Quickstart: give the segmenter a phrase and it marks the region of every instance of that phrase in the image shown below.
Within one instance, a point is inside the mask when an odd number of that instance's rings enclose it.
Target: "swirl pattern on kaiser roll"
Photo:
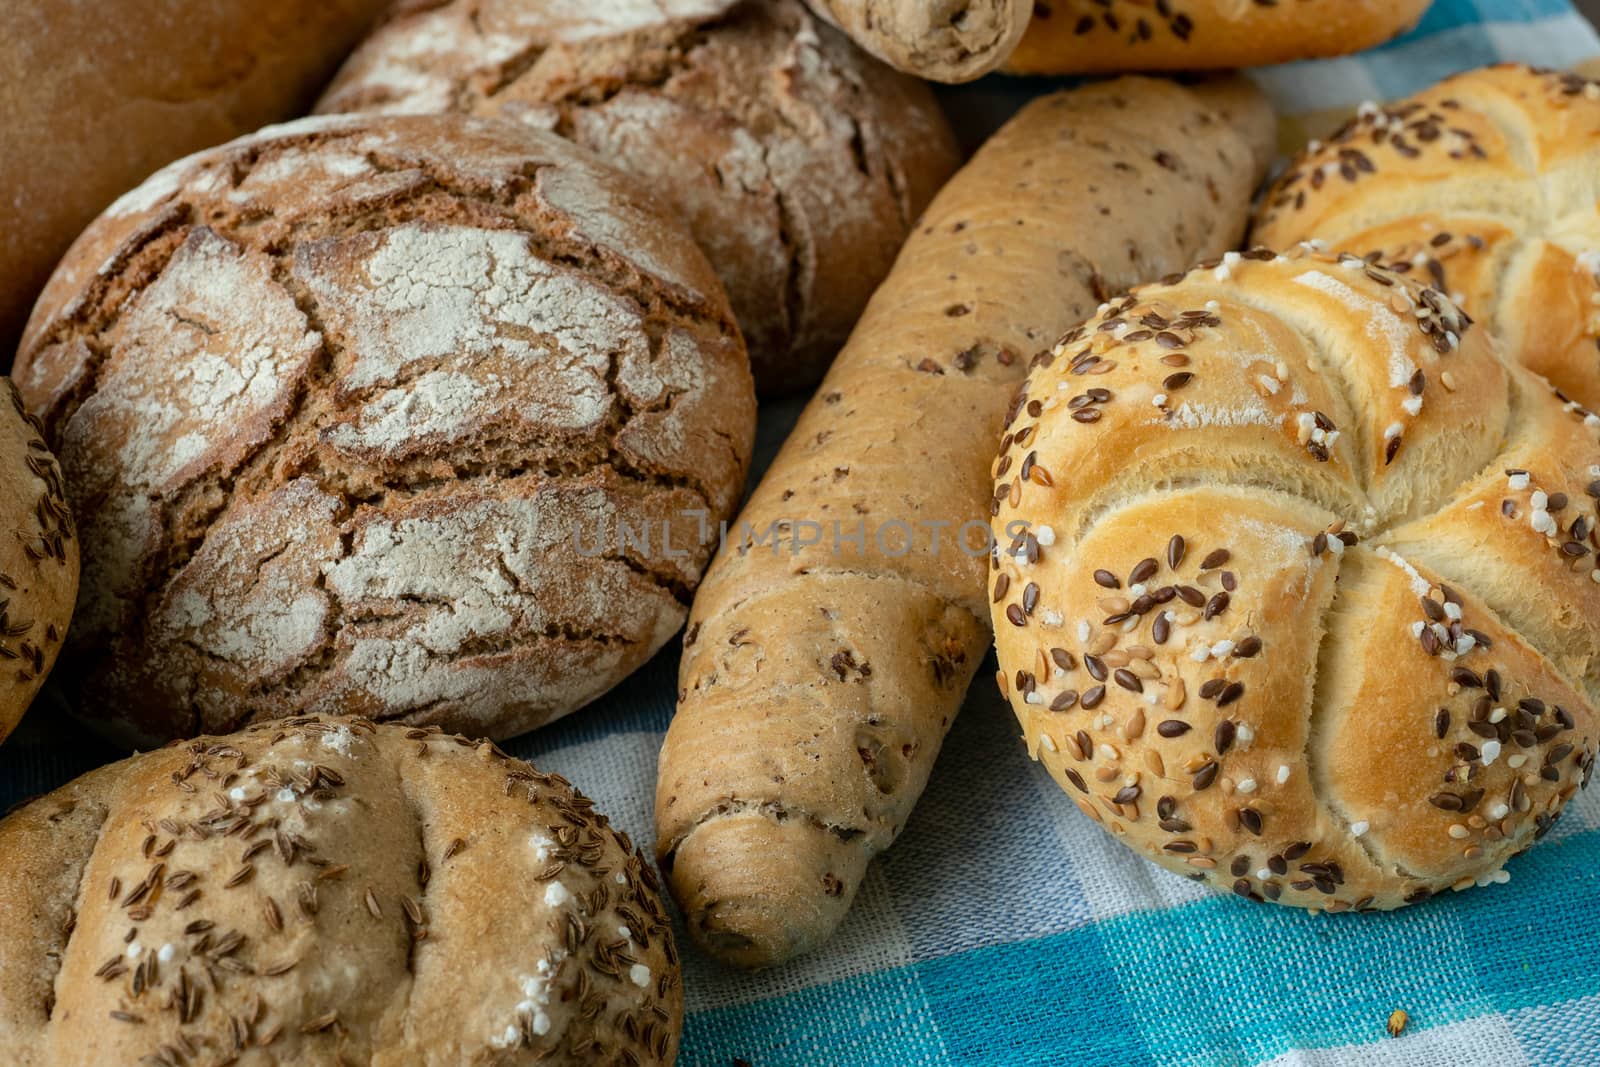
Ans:
[[[719,283],[682,226],[636,184],[565,140],[507,122],[454,116],[336,117],[277,127],[177,163],[119,201],[79,239],[37,306],[19,358],[18,386],[59,450],[88,551],[72,655],[81,715],[118,740],[141,745],[313,710],[356,713],[501,737],[529,730],[593,699],[646,660],[679,628],[709,553],[702,530],[731,512],[743,483],[753,435],[754,399],[744,350]]]
[[[1029,749],[1089,816],[1158,864],[1250,899],[1331,911],[1385,909],[1508,876],[1503,864],[1543,836],[1594,768],[1600,688],[1600,418],[1557,397],[1543,380],[1499,360],[1485,331],[1436,291],[1352,257],[1300,248],[1231,254],[1111,301],[1041,360],[1015,402],[995,468],[997,559],[990,578],[1002,687],[1022,724]]]
[[[0,931],[0,1041],[17,1067],[65,1067],[69,1064],[208,1063],[403,1065],[673,1063],[682,1021],[683,997],[677,956],[651,864],[565,781],[509,758],[490,743],[369,721],[301,717],[175,745],[104,767],[27,804],[0,822]]]
[[[349,60],[317,109],[398,113],[457,111],[504,116],[565,135],[646,183],[684,218],[723,281],[749,348],[757,388],[766,396],[815,384],[844,342],[921,212],[960,162],[954,138],[928,87],[875,61],[795,0],[670,0],[666,2],[576,5],[545,0],[452,0],[400,8]]]
[[[1366,104],[1344,128],[1300,154],[1263,198],[1254,221],[1255,239],[1274,248],[1315,237],[1431,284],[1448,293],[1504,343],[1510,356],[1548,378],[1569,396],[1590,407],[1600,406],[1600,80],[1506,64],[1458,74],[1415,96],[1388,104]]]
[[[11,381],[0,377],[0,538],[0,742],[11,733],[45,681],[66,636],[79,579],[79,553],[76,532],[58,463],[43,440],[42,426],[27,411]]]

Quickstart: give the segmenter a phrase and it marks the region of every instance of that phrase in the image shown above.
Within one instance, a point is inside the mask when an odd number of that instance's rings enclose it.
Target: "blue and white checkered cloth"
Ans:
[[[1510,863],[1511,883],[1443,897],[1393,914],[1318,916],[1223,897],[1144,862],[1089,821],[1025,754],[1012,717],[981,673],[972,698],[948,740],[931,786],[897,846],[871,869],[848,921],[824,951],[780,969],[753,975],[725,970],[683,943],[689,1014],[680,1062],[693,1067],[852,1065],[1271,1065],[1282,1067],[1364,1064],[1422,1067],[1600,1064],[1600,788],[1577,800],[1542,845]],[[1439,0],[1414,34],[1365,55],[1256,72],[1286,113],[1317,111],[1411,93],[1454,71],[1506,59],[1560,67],[1600,54],[1600,40],[1565,0]],[[648,849],[651,840],[656,753],[673,709],[675,646],[593,708],[505,747],[571,779]],[[73,727],[47,703],[0,753],[0,806],[58,784],[112,754],[67,744]],[[768,459],[796,413],[793,405],[764,414],[763,449]],[[992,102],[1022,90],[988,79],[963,91]],[[1384,1023],[1396,1008],[1411,1016],[1403,1037],[1389,1038]]]

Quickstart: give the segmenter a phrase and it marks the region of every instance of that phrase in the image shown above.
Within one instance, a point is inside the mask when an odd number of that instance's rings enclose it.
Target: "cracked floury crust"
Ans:
[[[996,68],[1007,59],[1027,30],[1037,5],[1031,0],[806,0],[813,10],[842,28],[858,45],[900,70],[930,80],[953,83],[971,81]]]
[[[1001,548],[990,579],[1002,688],[1021,722],[1029,749],[1091,818],[1162,866],[1250,899],[1330,911],[1391,909],[1449,889],[1506,880],[1502,864],[1543,836],[1592,772],[1600,723],[1600,418],[1562,399],[1542,380],[1499,359],[1489,336],[1437,292],[1355,258],[1300,249],[1235,253],[1114,300],[1042,358],[1015,402],[995,468],[995,529]]]
[[[1314,237],[1435,285],[1481,319],[1514,357],[1587,406],[1600,407],[1600,115],[1600,80],[1506,64],[1458,74],[1415,96],[1388,104],[1367,104],[1347,126],[1300,154],[1263,199],[1254,224],[1255,239],[1273,248]]]
[[[280,127],[175,164],[114,205],[79,241],[40,300],[19,358],[19,386],[57,444],[90,551],[72,646],[81,714],[123,742],[143,744],[311,710],[350,712],[508,737],[591,701],[643,662],[680,626],[708,553],[700,531],[730,513],[744,478],[753,431],[753,396],[742,346],[718,283],[689,237],[631,182],[557,137],[494,120],[421,116],[317,119]]]
[[[67,632],[79,579],[79,555],[77,538],[58,463],[43,440],[42,428],[26,409],[10,379],[0,378],[0,742],[6,738],[29,706],[53,666]]]
[[[348,63],[319,105],[321,111],[433,112],[450,110],[509,116],[570,138],[645,181],[685,219],[721,277],[749,347],[758,389],[765,395],[815,383],[844,341],[921,210],[959,162],[951,132],[926,86],[874,62],[795,0],[737,3],[719,0],[574,5],[546,0],[422,0],[401,5]]]
[[[1033,74],[1212,70],[1283,63],[1294,60],[1351,54],[1391,39],[1415,25],[1432,0],[1038,0],[1030,28],[1003,68],[1010,73]]]
[[[773,547],[730,544],[707,574],[684,638],[678,710],[663,744],[656,798],[657,850],[693,936],[714,955],[743,966],[768,966],[821,945],[843,920],[871,858],[893,844],[929,778],[940,746],[990,642],[982,538],[965,531],[971,554],[952,545],[965,522],[982,530],[989,500],[989,463],[1008,405],[1031,356],[1090,313],[1114,290],[1225,248],[1243,232],[1250,192],[1268,157],[1254,151],[1272,126],[1271,110],[1259,93],[1236,81],[1189,90],[1157,79],[1123,79],[1035,100],[994,136],[938,197],[739,519],[741,530],[802,518],[825,524],[829,534],[801,545],[795,529]],[[917,543],[908,552],[891,523],[917,524]],[[942,547],[934,551],[926,523],[944,522]],[[858,547],[844,540],[859,523],[867,533]]]
[[[16,1067],[94,1063],[401,1064],[672,1063],[684,1010],[678,960],[651,864],[565,781],[505,756],[490,743],[360,720],[297,718],[161,749],[93,772],[0,820],[0,925],[10,942],[0,957],[0,1042]]]

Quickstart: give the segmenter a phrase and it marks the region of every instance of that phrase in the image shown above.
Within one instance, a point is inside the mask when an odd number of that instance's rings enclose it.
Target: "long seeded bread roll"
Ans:
[[[930,80],[951,83],[968,82],[999,67],[1018,45],[1031,20],[1036,5],[1029,0],[807,0],[813,10],[845,31],[860,47],[900,70]]]
[[[1261,65],[1353,53],[1388,40],[1416,24],[1432,0],[1069,0],[1042,0],[1034,5],[1033,23],[1003,69],[1020,74],[1098,73],[1135,70],[1199,70]]]
[[[1600,80],[1503,64],[1454,76],[1413,97],[1383,106],[1369,105],[1327,142],[1311,144],[1267,194],[1255,224],[1255,239],[1274,248],[1315,237],[1443,289],[1488,326],[1511,355],[1590,408],[1600,407]]]
[[[6,1],[0,4],[0,114],[0,184],[7,209],[0,235],[0,371],[6,367],[36,295],[76,235],[110,202],[169,161],[303,111],[387,0],[117,0],[116,4]]]
[[[791,519],[777,543],[738,548],[735,529],[700,591],[686,632],[679,707],[661,754],[657,809],[659,855],[694,936],[712,953],[739,966],[768,966],[819,946],[843,919],[871,857],[888,847],[905,824],[990,638],[984,589],[990,456],[1012,395],[1032,356],[1130,282],[1174,270],[1237,239],[1272,124],[1268,105],[1236,82],[1198,93],[1161,80],[1126,79],[1036,100],[1001,130],[935,200],[740,520],[759,536]],[[802,546],[816,532],[796,521],[823,524],[821,543]],[[945,523],[936,546],[929,523]],[[864,544],[843,542],[859,526]]]
[[[1499,359],[1489,335],[1439,291],[1351,256],[1297,248],[1226,254],[1176,278],[1138,288],[1071,333],[1031,375],[995,464],[1002,541],[991,591],[1001,679],[1031,751],[1086,813],[1121,840],[1167,868],[1246,898],[1326,911],[1390,909],[1445,891],[1507,880],[1503,864],[1541,838],[1594,769],[1600,689],[1600,417],[1562,399],[1533,374]]]

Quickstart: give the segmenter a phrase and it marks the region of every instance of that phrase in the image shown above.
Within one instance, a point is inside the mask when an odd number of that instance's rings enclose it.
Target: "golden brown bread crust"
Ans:
[[[1250,898],[1332,911],[1394,908],[1449,888],[1504,879],[1503,862],[1542,836],[1594,767],[1600,692],[1600,419],[1561,400],[1540,380],[1500,361],[1488,336],[1438,293],[1363,262],[1301,248],[1233,254],[1113,301],[1041,360],[1017,399],[995,468],[997,555],[991,589],[1002,685],[1031,750],[1088,815],[1159,864]]]
[[[362,720],[300,718],[168,747],[97,770],[0,820],[0,923],[9,944],[0,955],[0,1040],[16,1067],[153,1062],[276,1064],[671,1064],[684,1008],[677,957],[650,863],[566,782],[504,755],[490,743]]]
[[[0,371],[7,367],[36,295],[75,236],[107,203],[171,160],[304,111],[350,47],[385,6],[385,0],[276,0],[269,4],[237,0],[120,0],[113,13],[101,4],[8,2],[0,60],[0,184],[7,194],[6,226],[0,227]]]
[[[403,5],[352,57],[318,106],[318,111],[455,111],[511,117],[570,138],[644,181],[686,221],[723,281],[748,345],[758,389],[768,396],[814,384],[834,357],[920,212],[960,162],[952,135],[927,86],[872,61],[795,0],[672,0],[664,4],[575,5],[544,0],[456,0]]]
[[[272,129],[175,164],[113,206],[77,243],[40,300],[19,360],[19,388],[50,428],[90,550],[72,645],[81,714],[124,743],[145,744],[313,710],[436,723],[500,738],[525,731],[586,704],[645,661],[682,625],[690,595],[711,553],[699,531],[731,513],[743,484],[753,432],[754,398],[742,345],[717,279],[680,224],[632,182],[566,141],[513,123],[459,116],[330,116]]]
[[[929,80],[950,83],[969,82],[997,68],[1015,49],[1029,25],[1036,5],[1030,0],[806,0],[812,9],[845,31],[862,48],[899,70]]]
[[[791,527],[773,544],[740,549],[738,530],[714,563],[692,611],[680,673],[679,709],[664,742],[657,793],[658,850],[693,935],[715,955],[744,966],[769,965],[817,947],[844,917],[870,858],[890,845],[911,813],[988,641],[983,524],[989,498],[987,456],[1028,358],[1122,285],[1224,247],[1238,235],[1252,182],[1252,129],[1271,122],[1265,101],[1232,95],[1238,129],[1207,108],[1203,97],[1167,82],[1132,78],[1039,99],[997,134],[937,198],[738,521],[761,534],[784,522],[822,523],[824,537]],[[860,523],[861,545],[845,540]]]
[[[1253,239],[1274,248],[1315,237],[1418,277],[1452,294],[1505,344],[1510,354],[1586,405],[1600,406],[1600,129],[1600,83],[1574,75],[1504,64],[1455,76],[1413,97],[1386,106],[1369,105],[1325,143],[1313,143],[1267,193],[1255,222]]]
[[[0,377],[0,741],[4,741],[28,707],[53,666],[68,630],[79,577],[79,552],[77,536],[59,466],[43,439],[42,427],[27,411],[11,380]]]
[[[1432,0],[1135,0],[1042,0],[1034,5],[1034,21],[1003,69],[1018,74],[1059,74],[1131,71],[1222,69],[1264,65],[1357,52],[1398,35],[1415,24]]]

